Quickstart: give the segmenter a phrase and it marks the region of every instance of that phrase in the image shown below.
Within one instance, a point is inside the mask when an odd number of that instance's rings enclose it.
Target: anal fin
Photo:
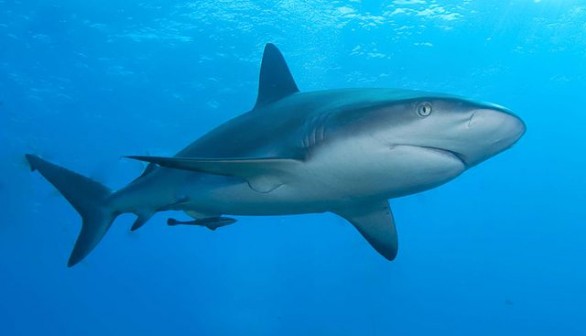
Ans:
[[[142,227],[152,216],[152,214],[148,213],[150,214],[137,214],[137,218],[133,224],[131,228],[131,231],[135,231]]]
[[[340,210],[334,212],[352,223],[356,228],[375,250],[388,260],[394,260],[398,251],[398,239],[393,216],[388,202],[385,200],[374,203],[358,203]]]

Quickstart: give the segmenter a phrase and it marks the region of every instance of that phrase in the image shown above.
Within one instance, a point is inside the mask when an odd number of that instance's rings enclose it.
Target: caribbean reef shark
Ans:
[[[512,146],[525,132],[524,122],[504,107],[449,95],[402,89],[347,89],[300,92],[280,51],[272,44],[267,44],[262,58],[257,99],[252,109],[212,130],[172,157],[144,156],[128,156],[149,163],[143,174],[120,190],[113,191],[95,181],[30,154],[25,155],[32,170],[36,170],[60,191],[82,217],[82,226],[67,266],[76,265],[94,249],[120,214],[132,213],[138,216],[131,229],[137,230],[157,212],[171,210],[185,211],[193,221],[168,220],[169,225],[185,224],[200,225],[213,229],[234,223],[235,219],[226,216],[266,216],[332,212],[349,221],[384,258],[394,260],[398,249],[397,232],[388,199],[418,193],[446,183],[470,168]]]

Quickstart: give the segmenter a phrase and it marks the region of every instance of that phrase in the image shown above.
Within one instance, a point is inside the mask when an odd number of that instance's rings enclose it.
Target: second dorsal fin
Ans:
[[[265,47],[260,72],[258,94],[255,109],[276,101],[299,91],[285,60],[278,48],[273,43],[268,43]]]

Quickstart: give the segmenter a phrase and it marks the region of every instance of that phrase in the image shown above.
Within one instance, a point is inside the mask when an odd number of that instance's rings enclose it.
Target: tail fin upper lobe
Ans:
[[[60,192],[80,214],[82,218],[82,227],[68,262],[69,267],[73,266],[86,257],[98,244],[110,227],[112,223],[118,214],[115,210],[107,207],[107,199],[111,195],[111,191],[106,187],[99,183],[62,167],[55,165],[34,155],[29,154],[25,155],[32,171],[38,170],[44,178],[57,188]]]

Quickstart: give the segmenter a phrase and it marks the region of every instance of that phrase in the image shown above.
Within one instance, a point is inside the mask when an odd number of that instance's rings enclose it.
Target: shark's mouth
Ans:
[[[442,148],[427,146],[415,146],[417,147],[433,151],[447,155],[459,161],[466,167],[468,167],[468,164],[464,155],[454,151]]]
[[[442,148],[430,146],[410,145],[396,144],[398,145],[392,145],[391,148],[398,147],[408,147],[417,148],[428,151],[434,152],[444,156],[451,157],[449,158],[459,161],[465,168],[470,167],[464,155],[454,151]]]

